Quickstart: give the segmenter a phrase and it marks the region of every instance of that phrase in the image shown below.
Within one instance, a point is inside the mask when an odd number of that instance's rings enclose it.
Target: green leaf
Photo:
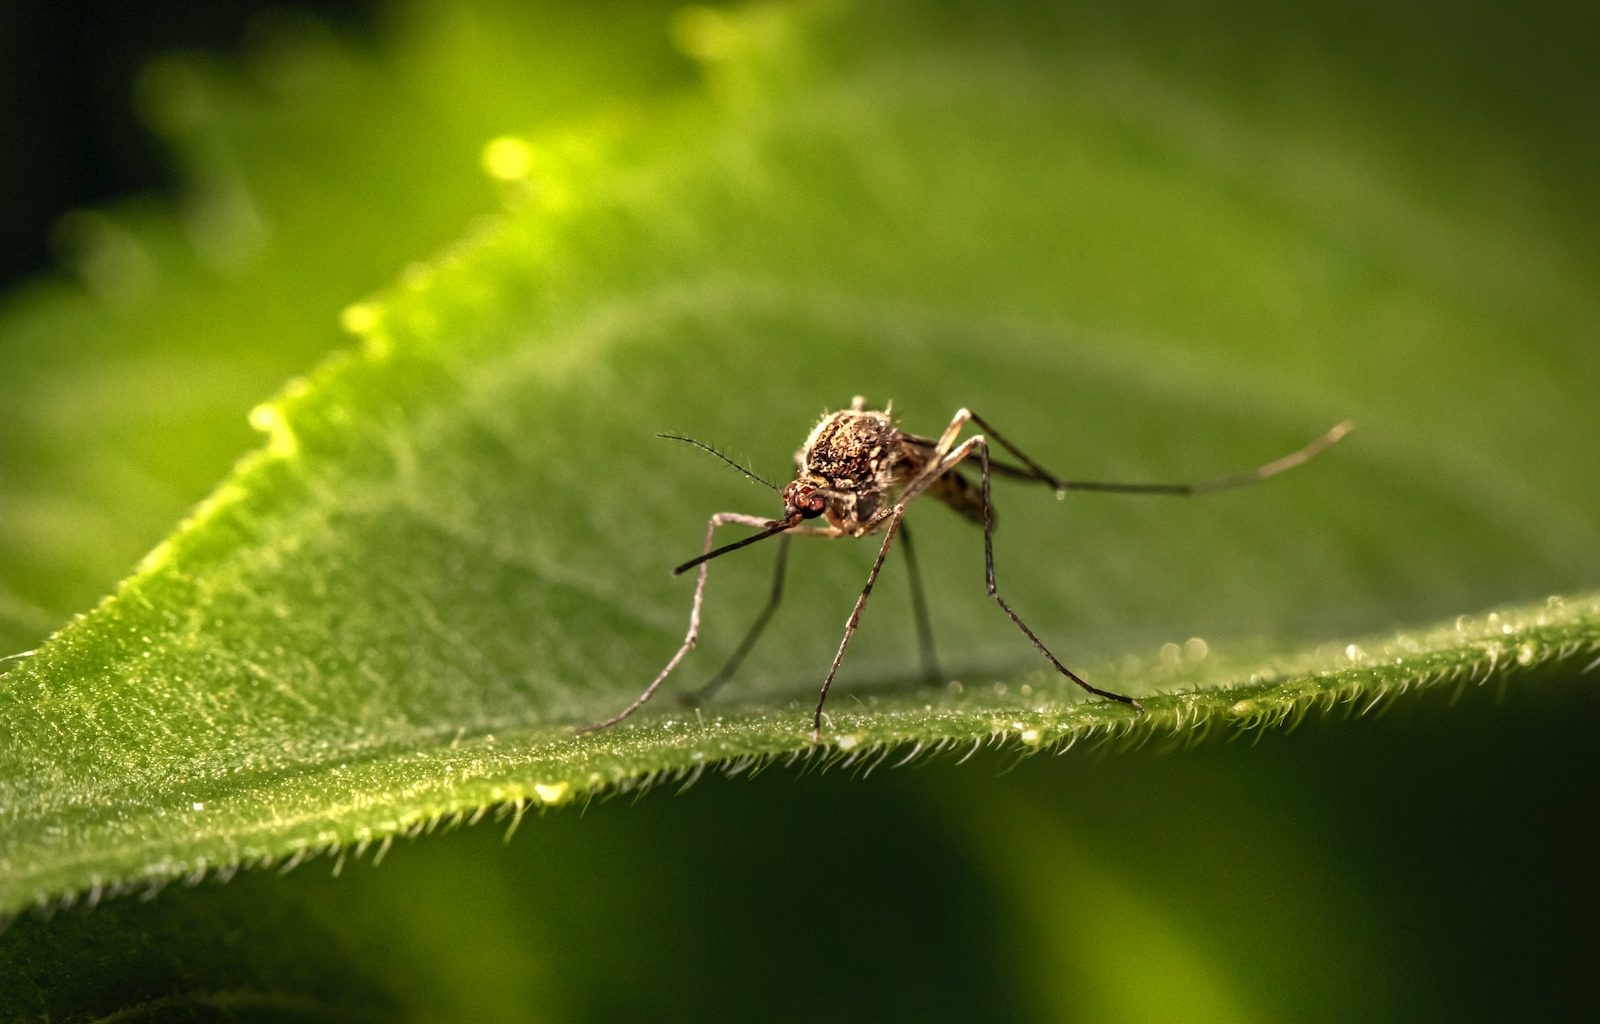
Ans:
[[[1588,506],[1600,467],[1569,439],[1594,435],[1583,333],[1594,319],[1593,196],[1550,163],[1518,157],[1539,126],[1381,88],[1330,111],[1323,90],[1358,73],[1287,26],[1262,25],[1263,50],[1301,76],[1268,97],[1250,88],[1250,61],[1223,75],[1128,55],[1122,30],[1064,14],[778,8],[684,15],[676,36],[705,66],[707,87],[553,127],[538,120],[498,150],[509,205],[503,218],[342,316],[361,343],[251,415],[267,441],[103,604],[5,675],[0,692],[0,909],[376,844],[435,824],[783,757],[835,761],[1000,743],[1043,751],[1098,735],[1187,738],[1426,688],[1568,675],[1592,663],[1600,635],[1600,531]],[[1077,700],[983,595],[981,537],[941,509],[913,514],[942,652],[960,687],[919,688],[903,582],[880,586],[834,693],[825,750],[809,746],[809,708],[874,546],[796,544],[782,616],[726,697],[699,715],[662,696],[633,725],[579,738],[571,730],[625,705],[679,645],[691,591],[664,569],[697,551],[706,515],[726,508],[775,515],[772,498],[710,460],[651,438],[659,430],[706,438],[776,478],[818,412],[859,394],[894,404],[908,429],[935,434],[959,406],[975,408],[1049,468],[1077,478],[1185,479],[1263,462],[1350,415],[1359,433],[1320,461],[1270,485],[1187,503],[999,488],[999,586],[1061,656],[1102,686],[1151,696],[1148,715]],[[715,563],[703,645],[672,682],[680,693],[706,678],[731,650],[768,587],[769,560],[754,549]]]
[[[688,81],[689,61],[662,45],[664,10],[637,3],[612,13],[604,41],[586,36],[583,16],[525,5],[456,7],[418,4],[390,18],[383,57],[365,52],[318,24],[282,11],[259,18],[237,63],[176,54],[153,62],[141,76],[136,103],[146,122],[171,144],[189,182],[181,202],[169,207],[144,199],[66,216],[59,228],[71,277],[37,279],[0,302],[0,643],[5,652],[34,647],[67,618],[103,597],[256,442],[245,413],[339,344],[338,315],[344,307],[460,235],[465,225],[496,205],[497,190],[479,167],[483,142],[506,128],[559,124]]]

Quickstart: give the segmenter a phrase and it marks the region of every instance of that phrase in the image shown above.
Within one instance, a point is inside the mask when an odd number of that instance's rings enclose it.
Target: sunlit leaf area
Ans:
[[[67,212],[54,229],[61,263],[0,295],[0,688],[0,1013],[5,1020],[496,1021],[739,1020],[1274,1021],[1570,1019],[1592,1001],[1594,881],[1587,855],[1600,710],[1600,336],[1600,115],[1593,13],[1570,4],[912,3],[583,4],[394,0],[355,23],[279,8],[224,52],[175,50],[147,61],[128,99],[170,156],[173,188]],[[777,521],[807,432],[858,397],[912,435],[937,440],[958,412],[1062,480],[1146,483],[1201,481],[1271,463],[1349,420],[1349,436],[1270,480],[1199,496],[1062,491],[1010,472],[992,479],[994,582],[1005,601],[1071,672],[1140,706],[1093,698],[1049,663],[988,594],[977,457],[909,504],[813,733],[813,709],[885,537],[763,539],[683,574],[716,512]],[[679,652],[694,609],[699,638],[638,713],[606,729]]]

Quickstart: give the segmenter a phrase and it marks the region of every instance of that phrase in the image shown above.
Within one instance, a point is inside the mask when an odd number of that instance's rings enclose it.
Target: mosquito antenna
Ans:
[[[674,568],[673,575],[680,575],[686,571],[714,558],[757,542],[785,531],[799,524],[801,518],[797,515],[794,519],[773,522],[763,531],[713,550],[688,561]]]
[[[696,446],[718,458],[750,479],[761,484],[776,493],[782,493],[781,489],[746,466],[736,461],[709,445],[696,439],[685,436],[663,433],[655,435],[660,438],[680,441]]]

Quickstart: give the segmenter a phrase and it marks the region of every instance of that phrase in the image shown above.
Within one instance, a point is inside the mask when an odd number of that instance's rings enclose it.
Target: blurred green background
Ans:
[[[856,776],[783,770],[528,819],[508,844],[493,823],[399,845],[377,870],[359,860],[332,879],[325,862],[12,921],[0,937],[0,1007],[12,1018],[547,1020],[686,1019],[1559,1019],[1591,1003],[1595,892],[1582,829],[1595,796],[1592,680],[1568,669],[1520,679],[1513,691],[1428,695],[1378,718],[1320,720],[1257,742],[1070,754],[1014,764],[1002,754]],[[892,11],[861,26],[951,40],[973,33],[984,61],[1040,36],[1062,40],[1063,105],[1096,127],[1067,176],[1146,175],[1081,207],[1094,268],[1060,282],[1088,334],[1157,323],[1192,357],[1147,391],[1173,397],[1237,364],[1294,384],[1281,394],[1174,400],[1245,425],[1351,411],[1378,433],[1385,491],[1320,490],[1315,522],[1249,521],[1266,546],[1337,536],[1370,548],[1308,554],[1306,564],[1358,566],[1327,586],[1367,599],[1338,613],[1265,599],[1241,636],[1270,621],[1305,639],[1390,627],[1591,586],[1597,577],[1593,382],[1599,379],[1595,172],[1600,149],[1593,14],[1578,5],[1278,6],[1240,3]],[[488,138],[638,114],[706,87],[736,102],[742,86],[701,68],[715,32],[663,5],[416,4],[376,5],[334,24],[282,7],[246,19],[228,53],[159,58],[136,79],[131,101],[175,156],[171,199],[117,202],[57,222],[64,271],[16,284],[0,311],[0,641],[25,649],[103,596],[256,441],[246,411],[343,344],[338,315],[512,202],[478,166]],[[1062,404],[1083,417],[1109,472],[1182,467],[1209,451],[1152,453],[1183,419],[1070,392]],[[1205,633],[1251,609],[1249,568],[1234,583],[1180,579],[1192,629]],[[1088,595],[1069,605],[1098,655],[1161,632]],[[1005,398],[977,347],[954,382],[918,368],[914,394]],[[1057,284],[1024,276],[986,306],[951,264],[943,288],[995,318]],[[1084,579],[1110,575],[1121,594],[1163,582],[1088,543]],[[785,418],[741,439],[770,473],[798,431]],[[817,61],[863,61],[900,44],[865,32],[833,38]],[[778,357],[782,379],[749,386],[765,409],[809,368],[801,350]],[[1054,193],[1043,167],[1037,194],[1019,194],[1001,245]],[[1432,527],[1385,541],[1350,525],[1372,517]],[[796,152],[790,164],[851,178],[832,152]],[[1116,509],[1076,520],[1084,531],[1149,514]],[[10,120],[4,150],[20,154],[35,121]],[[887,163],[858,169],[873,184],[917,176]],[[869,363],[884,378],[905,356],[891,348]],[[1060,414],[1033,406],[1018,417],[1039,428]],[[8,36],[3,52],[55,59]],[[833,392],[852,368],[816,368]],[[1083,248],[1038,256],[1070,269]],[[992,226],[956,222],[934,225],[963,236]],[[1228,594],[1206,619],[1207,586]],[[40,176],[14,156],[3,173]],[[1319,340],[1363,339],[1350,353]],[[733,339],[706,344],[737,359]],[[797,393],[803,411],[829,396]]]

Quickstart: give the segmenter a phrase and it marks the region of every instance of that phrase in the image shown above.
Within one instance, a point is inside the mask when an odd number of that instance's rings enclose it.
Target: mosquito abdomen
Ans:
[[[980,489],[959,473],[952,471],[939,476],[928,488],[926,493],[942,502],[968,520],[981,525],[983,521],[983,503]]]

